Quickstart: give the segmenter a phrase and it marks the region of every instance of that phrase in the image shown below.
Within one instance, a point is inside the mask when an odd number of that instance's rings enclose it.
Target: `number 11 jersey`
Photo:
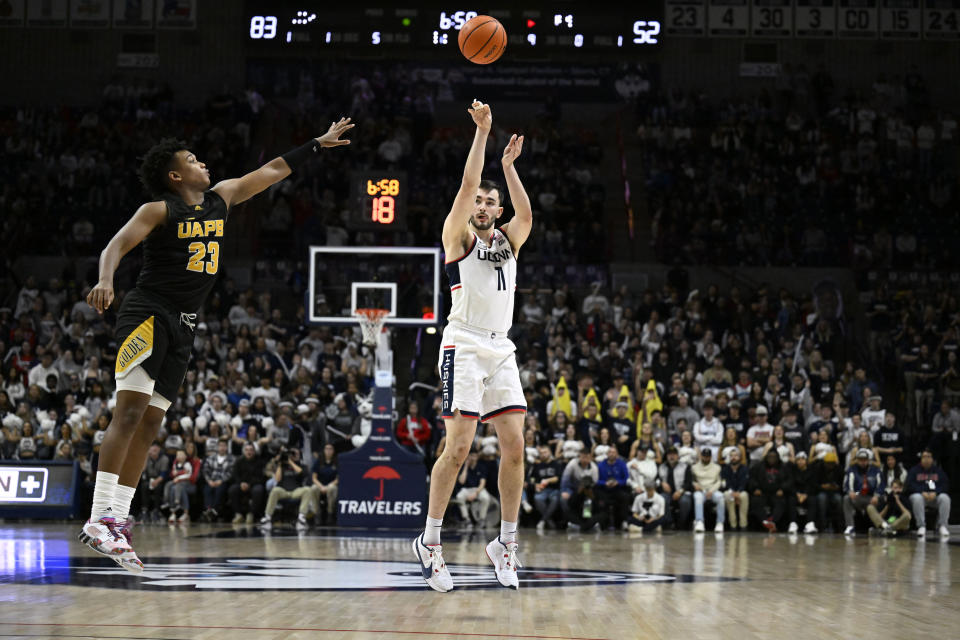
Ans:
[[[475,234],[469,250],[461,258],[446,262],[445,267],[451,289],[452,305],[447,322],[458,322],[467,326],[487,331],[506,334],[512,324],[516,283],[517,261],[508,238],[501,229],[494,229],[489,246]]]

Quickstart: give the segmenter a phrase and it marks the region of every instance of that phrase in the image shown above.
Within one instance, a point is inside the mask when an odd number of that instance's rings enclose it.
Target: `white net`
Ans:
[[[373,349],[377,347],[380,334],[389,311],[388,309],[356,309],[355,316],[359,322],[361,327],[363,344]]]

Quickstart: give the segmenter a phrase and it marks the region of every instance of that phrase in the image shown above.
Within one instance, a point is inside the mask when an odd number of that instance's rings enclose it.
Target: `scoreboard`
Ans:
[[[853,39],[930,40],[960,40],[960,0],[664,0],[663,31],[667,37],[724,37]]]

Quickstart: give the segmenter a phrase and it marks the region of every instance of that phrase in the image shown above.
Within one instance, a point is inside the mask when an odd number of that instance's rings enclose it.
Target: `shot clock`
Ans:
[[[405,172],[396,171],[373,172],[369,171],[359,171],[351,173],[351,200],[355,205],[350,212],[349,229],[357,230],[389,231],[406,229],[406,200],[407,178]]]

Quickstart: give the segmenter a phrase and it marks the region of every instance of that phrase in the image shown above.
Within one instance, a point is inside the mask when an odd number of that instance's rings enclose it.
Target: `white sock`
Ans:
[[[426,520],[426,525],[423,537],[423,543],[429,545],[440,544],[440,535],[442,524],[442,519],[436,519],[428,516]]]
[[[136,488],[123,485],[117,484],[115,491],[112,507],[115,517],[120,518],[127,518],[129,514],[131,504],[135,494]]]
[[[95,486],[90,520],[96,521],[105,516],[114,516],[113,509],[113,502],[119,478],[118,474],[109,473],[109,472],[98,471],[96,475]]]
[[[516,542],[516,535],[518,526],[518,522],[509,522],[501,519],[500,542],[505,545],[506,543]]]

